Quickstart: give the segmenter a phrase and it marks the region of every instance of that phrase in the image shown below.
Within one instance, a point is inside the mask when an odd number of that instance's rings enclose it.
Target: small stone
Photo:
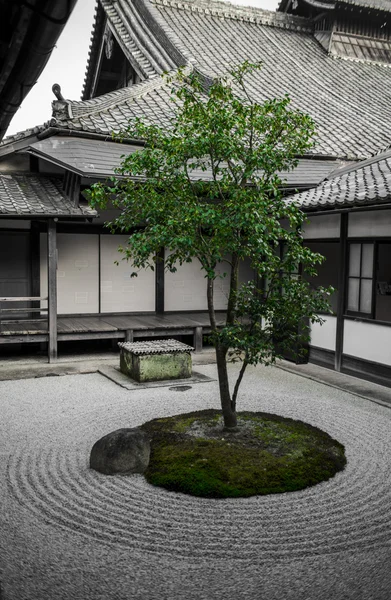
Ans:
[[[138,428],[123,428],[110,433],[98,440],[94,445],[91,451],[90,458],[90,468],[105,474],[121,474],[144,473],[149,464],[150,452],[150,441],[148,436],[145,432]]]

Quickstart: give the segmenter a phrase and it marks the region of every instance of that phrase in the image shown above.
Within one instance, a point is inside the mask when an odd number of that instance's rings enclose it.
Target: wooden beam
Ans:
[[[48,351],[48,358],[49,362],[55,361],[57,358],[57,239],[56,222],[53,218],[48,220],[47,239],[48,273],[48,332],[49,336]]]
[[[344,317],[346,290],[347,264],[347,248],[348,226],[348,213],[342,213],[340,219],[340,244],[339,263],[338,286],[338,299],[337,306],[336,329],[336,343],[334,369],[340,373],[342,364],[343,345],[344,335]]]
[[[122,73],[118,72],[113,72],[105,70],[101,70],[100,75],[100,79],[102,80],[109,81],[113,81],[117,82],[120,78]]]
[[[163,247],[157,255],[156,259],[155,278],[155,284],[156,288],[155,295],[155,309],[157,314],[164,314],[164,293],[165,279],[164,264],[164,260],[165,252]]]

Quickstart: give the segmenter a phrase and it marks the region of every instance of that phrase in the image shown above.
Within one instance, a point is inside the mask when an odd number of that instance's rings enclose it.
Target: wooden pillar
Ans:
[[[341,213],[340,228],[339,270],[338,283],[338,296],[337,311],[336,334],[335,361],[334,367],[336,371],[340,372],[342,364],[343,345],[344,335],[344,316],[346,291],[347,265],[347,249],[348,227],[348,213]]]
[[[125,342],[133,342],[134,340],[134,333],[132,329],[129,329],[125,331]]]
[[[33,220],[31,224],[30,241],[30,276],[31,280],[30,289],[30,295],[33,297],[40,297],[40,237],[39,224]],[[32,308],[40,308],[40,302],[33,302],[31,305]],[[31,319],[37,314],[31,313]]]
[[[56,222],[53,218],[48,220],[47,239],[48,273],[48,357],[49,362],[55,361],[57,358],[57,237]]]
[[[203,328],[201,327],[196,327],[194,331],[194,340],[193,345],[195,349],[195,352],[202,352],[203,342]]]
[[[155,279],[156,290],[155,303],[155,310],[157,314],[164,314],[164,286],[165,282],[164,263],[164,257],[165,255],[163,247],[158,254],[156,258]]]

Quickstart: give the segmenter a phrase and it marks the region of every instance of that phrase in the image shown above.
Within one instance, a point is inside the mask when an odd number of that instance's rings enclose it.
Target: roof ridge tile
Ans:
[[[218,0],[147,0],[151,4],[206,14],[230,19],[253,22],[259,24],[267,25],[296,30],[312,32],[314,28],[312,21],[306,18],[290,14],[267,10],[259,7],[255,7],[236,5]]]

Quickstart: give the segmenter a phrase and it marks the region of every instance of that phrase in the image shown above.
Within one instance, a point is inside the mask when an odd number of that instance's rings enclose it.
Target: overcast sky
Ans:
[[[38,81],[31,91],[14,117],[6,134],[11,135],[15,133],[45,122],[51,118],[51,103],[54,98],[51,88],[54,83],[60,84],[63,96],[68,99],[79,100],[81,95],[86,67],[96,0],[78,0],[75,8],[59,39],[57,44],[45,68]],[[232,3],[250,6],[255,6],[270,10],[275,10],[280,0],[231,0]]]

